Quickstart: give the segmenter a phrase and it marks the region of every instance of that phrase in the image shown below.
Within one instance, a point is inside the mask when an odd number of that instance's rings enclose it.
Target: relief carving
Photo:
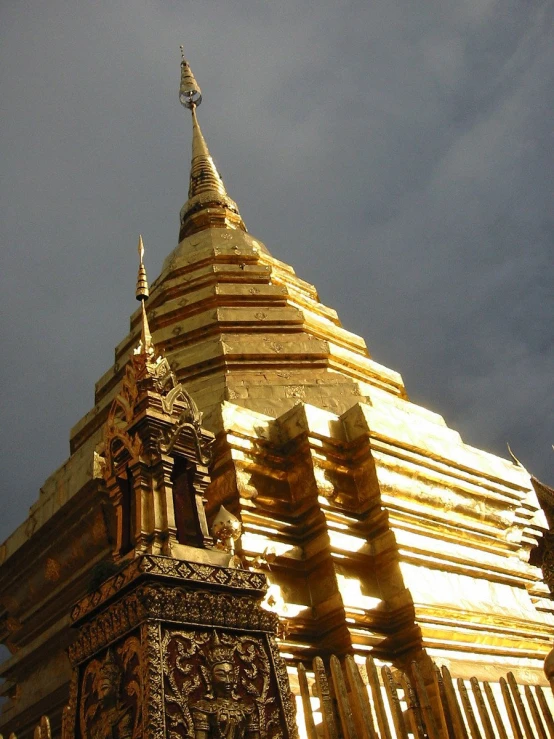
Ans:
[[[143,676],[140,641],[137,637],[131,636],[118,646],[109,648],[101,658],[93,659],[85,668],[81,682],[79,713],[79,721],[82,739],[141,739],[143,735],[142,728],[142,708]]]
[[[263,638],[249,635],[218,634],[214,631],[165,630],[162,637],[162,653],[164,662],[165,704],[167,727],[169,736],[193,739],[280,739],[285,735],[281,721],[279,687],[271,675],[270,658]]]
[[[207,623],[214,626],[261,631],[275,633],[279,624],[277,615],[259,607],[256,598],[246,595],[212,592],[156,583],[139,585],[136,590],[122,597],[120,601],[100,612],[90,621],[81,627],[79,635],[70,646],[68,651],[71,662],[77,664],[103,649],[111,642],[123,636],[148,618],[202,625]],[[213,568],[219,571],[223,568]]]

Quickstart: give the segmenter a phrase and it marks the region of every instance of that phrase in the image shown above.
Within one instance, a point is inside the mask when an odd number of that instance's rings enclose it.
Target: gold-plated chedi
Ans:
[[[192,116],[192,152],[188,196],[181,210],[179,242],[149,288],[140,238],[137,295],[141,305],[131,318],[129,333],[116,348],[114,365],[96,383],[94,406],[71,430],[69,460],[45,482],[27,520],[0,549],[0,630],[10,654],[2,669],[4,700],[1,723],[3,735],[83,737],[285,739],[298,732],[291,687],[298,701],[301,733],[307,736],[473,737],[554,735],[553,696],[542,666],[554,638],[554,605],[539,566],[551,567],[551,533],[537,495],[547,508],[554,496],[535,484],[522,466],[466,445],[438,414],[410,402],[400,374],[373,361],[363,340],[342,327],[335,311],[321,303],[317,292],[248,232],[237,206],[229,196],[200,129],[196,113],[203,96],[187,62],[182,59],[179,97]]]

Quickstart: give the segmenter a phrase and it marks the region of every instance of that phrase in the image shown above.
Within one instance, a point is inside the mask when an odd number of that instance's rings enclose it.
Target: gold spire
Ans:
[[[188,63],[184,58],[182,46],[181,79],[179,98],[182,105],[191,111],[193,128],[192,155],[188,199],[180,213],[181,226],[179,240],[193,233],[211,227],[234,228],[246,229],[235,202],[227,194],[225,187],[209,151],[198,122],[195,109],[202,102],[202,94]]]
[[[136,299],[144,302],[149,296],[149,291],[147,277],[145,267],[143,262],[144,252],[144,247],[142,235],[139,235],[138,247],[139,257],[139,267],[137,279],[136,294]]]
[[[192,115],[193,135],[192,140],[192,155],[189,190],[188,196],[189,200],[202,193],[213,191],[219,196],[223,196],[229,201],[224,185],[211,156],[199,125],[197,118],[195,106],[193,105],[191,109]]]
[[[202,96],[200,88],[193,75],[189,65],[184,56],[184,50],[182,45],[180,46],[181,54],[181,83],[179,93],[180,102],[186,107],[191,109],[200,104],[202,100]]]
[[[152,338],[145,309],[145,302],[149,296],[149,291],[147,277],[145,267],[143,262],[144,252],[143,236],[139,235],[138,245],[139,259],[139,265],[136,289],[136,299],[141,302],[142,321],[141,340],[137,353],[144,354],[152,354],[154,350],[152,342]]]

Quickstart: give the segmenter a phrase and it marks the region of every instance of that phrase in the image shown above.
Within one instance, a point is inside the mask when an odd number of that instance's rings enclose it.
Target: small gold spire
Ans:
[[[179,96],[181,103],[191,111],[193,128],[192,147],[192,155],[188,199],[181,211],[181,221],[180,240],[186,236],[209,227],[237,228],[247,231],[235,202],[228,195],[220,175],[211,156],[199,125],[195,109],[202,99],[201,92],[188,63],[184,58],[182,45],[181,47],[181,82]]]
[[[138,247],[139,257],[139,267],[137,279],[136,294],[136,300],[143,301],[149,298],[149,291],[147,277],[145,267],[143,262],[144,252],[144,247],[142,235],[139,235]]]
[[[195,107],[191,107],[193,127],[192,156],[189,190],[189,200],[194,197],[203,193],[213,192],[231,202],[220,175],[210,154],[205,140],[202,133],[197,119]]]
[[[182,105],[192,110],[201,103],[202,99],[201,90],[193,75],[189,65],[184,56],[184,50],[182,45],[180,46],[181,54],[181,81],[179,93],[179,99]]]
[[[144,252],[143,236],[139,235],[138,245],[139,259],[139,265],[136,290],[136,299],[141,302],[141,319],[142,323],[141,338],[140,344],[138,348],[138,353],[143,354],[152,354],[154,350],[151,333],[149,327],[145,306],[145,302],[149,296],[149,291],[147,277],[145,267],[143,262]]]

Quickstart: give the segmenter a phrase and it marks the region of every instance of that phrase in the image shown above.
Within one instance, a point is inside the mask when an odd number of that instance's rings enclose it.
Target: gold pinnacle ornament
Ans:
[[[138,349],[138,353],[143,354],[149,354],[153,353],[153,348],[152,339],[145,308],[145,302],[149,296],[149,291],[147,277],[145,267],[143,262],[144,252],[143,236],[139,235],[138,245],[139,259],[139,265],[136,289],[136,299],[141,302],[142,324],[141,337],[141,341]]]
[[[137,279],[136,295],[136,299],[140,301],[145,301],[149,296],[149,291],[147,277],[145,267],[143,262],[144,252],[144,246],[142,236],[139,235],[138,247],[139,259],[139,267]]]
[[[181,79],[179,97],[181,104],[191,111],[193,132],[192,141],[192,157],[189,182],[188,198],[180,213],[181,228],[179,237],[180,241],[185,237],[208,227],[225,228],[235,228],[247,231],[236,204],[228,195],[221,177],[217,169],[201,131],[196,114],[196,109],[202,100],[202,94],[188,63],[184,57],[183,49],[181,45]]]
[[[179,99],[182,105],[191,110],[192,110],[201,103],[202,99],[201,89],[196,81],[188,63],[184,57],[184,52],[182,44],[181,47],[181,81],[179,93]]]

